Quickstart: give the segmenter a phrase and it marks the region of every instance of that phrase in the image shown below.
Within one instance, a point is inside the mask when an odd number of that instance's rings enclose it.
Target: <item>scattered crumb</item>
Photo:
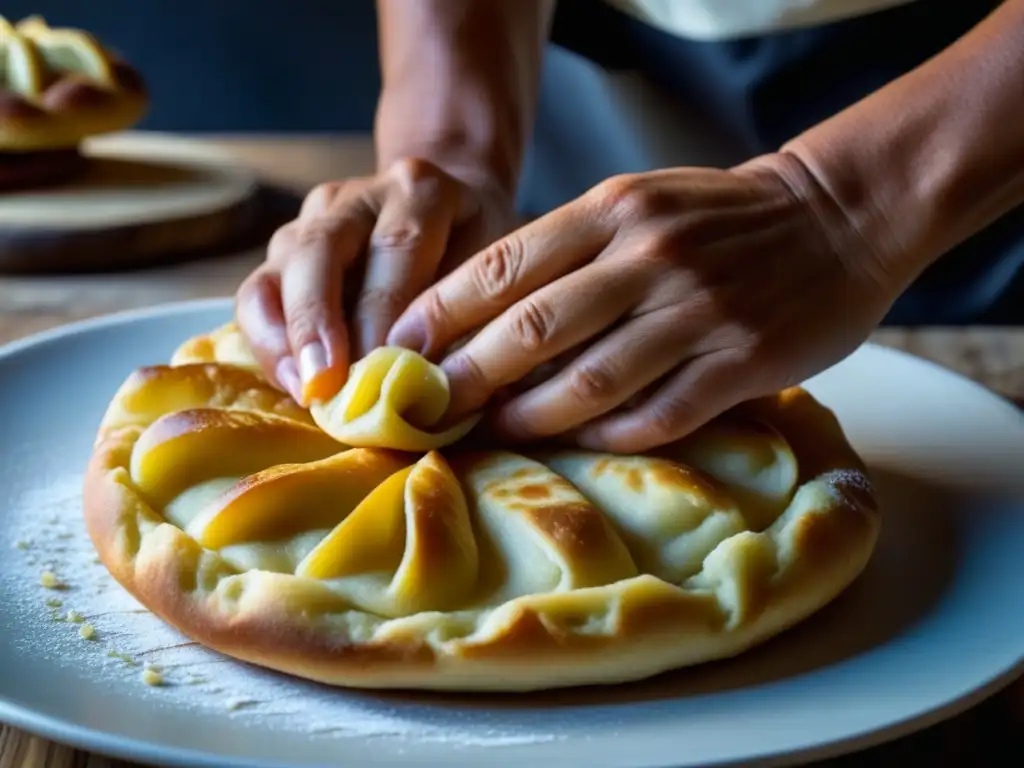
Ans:
[[[100,555],[94,555],[91,560],[92,563],[97,564],[102,564],[102,562],[99,556]]]
[[[130,666],[137,666],[138,662],[129,655],[113,649],[108,651],[107,656],[121,661]]]
[[[87,623],[82,625],[78,633],[81,638],[85,640],[91,640],[95,639],[96,633],[94,627],[90,624]]]
[[[61,599],[54,597],[50,597],[45,600],[45,606],[52,608],[59,608],[63,606],[63,602]]]
[[[158,669],[147,667],[142,671],[141,676],[142,681],[147,685],[153,687],[162,686],[164,683],[164,679],[162,674]]]
[[[65,619],[69,622],[78,624],[84,622],[84,617],[79,612],[72,610],[67,612]]]
[[[29,541],[25,540],[19,540],[15,542],[15,548],[22,550],[28,550],[31,545]]]
[[[63,586],[55,574],[50,570],[45,570],[40,575],[39,582],[42,587],[49,589],[58,589]]]

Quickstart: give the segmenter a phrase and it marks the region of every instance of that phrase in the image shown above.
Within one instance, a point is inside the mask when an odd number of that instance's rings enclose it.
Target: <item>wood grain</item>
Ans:
[[[115,311],[192,298],[231,295],[238,283],[262,258],[262,247],[223,257],[133,272],[77,277],[0,277],[0,343],[69,322]],[[963,715],[897,742],[818,765],[847,768],[925,764],[942,768],[980,763],[988,766],[1019,765],[1024,748],[1019,739],[1024,723],[1024,684],[1019,683]],[[873,341],[921,356],[962,373],[1008,397],[1024,401],[1024,329],[970,328],[917,330],[885,329],[874,334]],[[218,140],[223,151],[257,171],[264,180],[300,195],[319,181],[367,172],[372,166],[372,150],[367,139],[317,139]],[[139,768],[133,764],[92,755],[0,725],[0,768]]]

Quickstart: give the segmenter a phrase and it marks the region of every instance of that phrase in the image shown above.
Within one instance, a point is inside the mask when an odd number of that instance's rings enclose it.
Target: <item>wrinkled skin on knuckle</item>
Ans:
[[[423,316],[430,325],[435,327],[445,325],[451,322],[452,318],[452,313],[446,301],[438,291],[432,291],[427,295],[422,308]]]
[[[287,331],[289,340],[292,346],[292,352],[296,354],[306,343],[317,339],[322,309],[319,305],[313,305],[307,303],[300,305],[286,306],[285,311],[288,322]]]
[[[648,441],[659,444],[667,444],[675,440],[679,436],[680,426],[688,421],[694,413],[694,407],[690,402],[678,397],[657,399],[643,407],[644,423],[643,437]]]
[[[415,197],[433,207],[439,206],[446,201],[454,202],[460,186],[459,182],[438,166],[427,160],[413,157],[400,159],[393,164],[388,172],[393,187],[406,196]]]
[[[687,256],[693,252],[687,228],[679,223],[648,228],[638,236],[634,256],[638,262],[662,277],[669,271],[687,262]]]
[[[603,407],[610,404],[614,404],[617,392],[617,382],[613,374],[605,368],[597,364],[583,364],[574,367],[567,372],[566,389],[569,395],[577,402],[587,406]]]
[[[334,236],[340,224],[335,218],[323,215],[307,218],[299,222],[294,235],[294,247],[297,251],[312,247],[316,248],[326,246]]]
[[[388,170],[388,175],[405,188],[409,188],[421,182],[432,182],[447,175],[439,166],[428,160],[417,157],[404,157],[393,162]]]
[[[380,251],[393,251],[410,252],[419,250],[424,246],[426,238],[423,227],[417,221],[407,220],[399,225],[388,229],[375,230],[371,236],[370,243],[371,250]]]
[[[509,320],[509,328],[512,336],[518,347],[527,352],[535,352],[543,350],[551,340],[556,328],[555,314],[547,304],[533,299],[526,299],[518,304],[512,311]]]
[[[268,263],[279,264],[284,260],[295,250],[298,240],[298,224],[297,220],[279,227],[272,236],[268,244],[266,260]]]
[[[462,381],[468,389],[476,391],[488,391],[493,385],[477,362],[470,354],[459,352],[450,357],[448,366],[456,371],[458,380]]]
[[[602,182],[593,189],[591,194],[592,200],[601,210],[612,216],[615,220],[625,223],[640,223],[669,213],[674,209],[676,201],[673,195],[662,190],[639,174],[626,174],[612,177]]]
[[[317,214],[328,210],[346,186],[346,182],[334,181],[329,181],[316,185],[307,195],[302,206],[301,215]]]
[[[472,275],[476,290],[484,298],[493,302],[501,302],[510,294],[516,282],[523,260],[523,247],[518,237],[510,235],[498,241],[485,250],[475,261]]]

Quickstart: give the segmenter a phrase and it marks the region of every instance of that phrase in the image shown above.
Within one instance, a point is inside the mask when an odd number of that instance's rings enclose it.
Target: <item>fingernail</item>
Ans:
[[[298,368],[303,385],[309,387],[328,367],[327,355],[323,344],[318,341],[312,341],[303,346],[299,353],[299,363]]]
[[[387,344],[415,351],[422,355],[427,353],[426,335],[421,324],[415,320],[406,320],[402,318],[393,325],[387,336]]]
[[[275,372],[279,383],[292,397],[297,403],[301,403],[301,382],[296,364],[294,358],[290,357],[285,357],[279,361]]]

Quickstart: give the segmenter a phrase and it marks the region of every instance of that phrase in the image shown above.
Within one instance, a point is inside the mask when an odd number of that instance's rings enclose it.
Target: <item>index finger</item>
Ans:
[[[388,336],[388,343],[417,350],[428,356],[436,356],[468,333],[493,320],[510,307],[540,288],[572,271],[601,252],[614,236],[616,228],[586,201],[580,200],[568,204],[503,237],[473,257],[415,299],[395,323]]]

